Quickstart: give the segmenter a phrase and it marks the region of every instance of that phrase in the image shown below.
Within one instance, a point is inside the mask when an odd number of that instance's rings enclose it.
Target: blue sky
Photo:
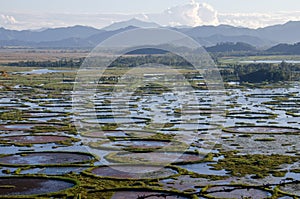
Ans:
[[[127,20],[134,17],[142,20],[155,22],[164,25],[172,25],[170,26],[183,25],[193,26],[202,25],[213,25],[226,24],[256,28],[280,23],[284,23],[291,20],[300,20],[300,5],[299,0],[0,0],[0,26],[13,29],[20,29],[67,26],[79,24],[93,26],[98,28],[106,26],[114,22],[119,21]]]
[[[52,12],[74,12],[81,13],[79,12],[110,13],[150,13],[161,12],[167,8],[177,5],[189,3],[189,0],[118,0],[44,0],[0,0],[0,11],[29,11]],[[300,7],[299,0],[206,0],[205,2],[211,5],[220,12],[266,12],[271,11],[275,12],[280,11],[298,11]]]

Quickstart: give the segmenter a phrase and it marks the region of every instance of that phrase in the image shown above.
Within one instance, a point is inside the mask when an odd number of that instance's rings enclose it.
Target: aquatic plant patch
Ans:
[[[224,169],[230,172],[231,175],[235,176],[239,176],[252,175],[253,178],[262,178],[269,175],[274,171],[280,168],[281,165],[286,164],[290,164],[298,161],[299,159],[298,157],[283,155],[274,154],[270,155],[257,154],[239,155],[235,155],[234,152],[226,152],[224,155],[224,159],[219,160],[217,163],[211,165],[215,169],[220,170]]]

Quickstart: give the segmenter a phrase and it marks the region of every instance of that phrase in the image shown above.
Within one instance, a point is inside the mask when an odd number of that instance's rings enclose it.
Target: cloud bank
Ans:
[[[211,25],[218,25],[217,11],[213,9],[213,7],[206,3],[199,3],[193,0],[188,4],[175,6],[167,9],[162,13],[154,14],[150,14],[148,15],[148,19],[153,20],[153,21],[163,25],[172,26],[188,26]]]
[[[17,23],[16,19],[12,16],[1,14],[0,16],[1,16],[0,20],[0,24],[7,24],[5,25],[10,24],[16,24]]]
[[[300,11],[296,11],[294,12],[288,12],[266,13],[219,13],[218,16],[220,25],[221,24],[227,24],[235,26],[241,26],[245,27],[256,28],[274,25],[277,24],[281,24],[285,23],[289,21],[300,21]]]
[[[70,13],[24,13],[12,12],[0,13],[0,27],[5,27],[5,28],[22,30],[23,29],[33,29],[79,25],[83,25],[92,26],[97,28],[101,28],[115,22],[128,20],[132,18],[136,18],[147,21],[154,22],[164,26],[189,26],[212,25],[226,24],[236,26],[240,26],[252,28],[257,28],[292,21],[300,21],[300,11],[292,12],[262,13],[221,13],[216,10],[210,5],[206,3],[202,3],[192,0],[188,3],[168,8],[160,13],[153,13],[121,14],[123,13],[102,14],[80,13],[82,14]]]

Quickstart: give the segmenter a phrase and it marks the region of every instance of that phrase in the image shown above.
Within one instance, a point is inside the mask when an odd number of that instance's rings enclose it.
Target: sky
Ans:
[[[86,25],[101,28],[116,22],[137,18],[146,21],[155,22],[164,26],[188,26],[211,25],[227,24],[237,26],[256,28],[293,21],[300,20],[300,5],[299,0],[200,0],[50,0],[0,0],[0,26],[5,28],[22,30],[23,29],[33,29],[79,25]]]

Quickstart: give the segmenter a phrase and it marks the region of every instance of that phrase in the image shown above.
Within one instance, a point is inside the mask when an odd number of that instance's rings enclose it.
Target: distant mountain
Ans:
[[[238,42],[238,37],[241,39],[243,38],[245,40],[239,40],[239,42],[243,42],[250,43],[253,45],[261,47],[273,45],[280,43],[288,43],[292,44],[300,41],[300,21],[291,21],[287,23],[282,25],[271,26],[257,29],[252,29],[240,27],[236,27],[228,25],[210,26],[200,26],[188,29],[189,28],[181,29],[176,29],[194,38],[201,38],[202,40],[217,44],[211,41],[211,37],[218,35],[223,39],[227,39],[221,42]]]
[[[98,33],[103,32],[103,30],[99,30],[91,27],[83,26],[74,26],[72,27],[67,27],[57,28],[47,29],[42,31],[38,31],[22,30],[24,31],[9,30],[2,28],[0,28],[0,40],[15,40],[24,41],[35,42],[56,41],[73,37],[81,38],[85,38]]]
[[[296,55],[294,54],[300,55],[300,42],[292,45],[288,44],[279,44],[266,50],[266,52],[282,54],[292,54]]]
[[[129,27],[121,28],[116,30],[100,32],[100,33],[93,35],[87,38],[85,38],[94,44],[97,45],[101,42],[110,37],[116,34],[126,31],[135,29],[138,27],[132,26],[127,26]]]
[[[225,36],[220,34],[216,34],[208,37],[194,37],[195,40],[200,44],[204,46],[212,46],[221,43],[232,42],[234,43],[239,42],[248,43],[248,44],[262,48],[266,46],[271,46],[273,43],[267,40],[264,40],[258,37],[244,35],[238,36]]]
[[[51,48],[90,48],[94,46],[94,44],[90,41],[85,39],[72,37],[73,38],[69,38],[57,41],[47,41],[35,43],[33,46],[35,47],[46,48],[50,47]]]
[[[256,35],[263,39],[266,39],[277,42],[278,43],[289,43],[291,44],[296,43],[300,41],[300,21],[291,21],[281,25],[276,25],[258,29],[255,32]]]
[[[209,37],[215,35],[232,36],[251,35],[250,32],[254,31],[254,29],[244,28],[231,26],[229,25],[220,25],[218,26],[200,26],[187,29],[188,28],[183,29],[183,31],[180,30],[182,29],[178,29],[178,30],[192,37],[203,37],[201,38]]]
[[[117,22],[112,24],[108,26],[103,28],[103,30],[110,31],[121,29],[131,26],[142,28],[157,28],[161,26],[157,24],[152,22],[147,22],[139,20],[135,18],[134,18],[127,21]]]
[[[151,22],[144,22],[136,19],[132,19],[128,21],[115,23],[103,29],[96,29],[91,27],[81,26],[66,27],[60,28],[55,28],[37,31],[27,30],[19,31],[0,28],[0,46],[11,46],[55,48],[92,48],[111,36],[121,32],[139,27],[159,27],[159,25]],[[170,29],[179,31],[191,37],[203,46],[210,47],[222,43],[230,42],[235,43],[239,42],[243,43],[247,43],[260,49],[266,49],[278,44],[283,43],[292,44],[300,42],[300,21],[298,22],[289,22],[285,24],[266,27],[265,28],[253,29],[226,25],[212,26],[184,27],[167,27]],[[226,46],[230,49],[234,46]]]
[[[24,47],[35,47],[36,43],[34,42],[29,42],[17,40],[0,40],[0,47],[3,46],[9,46]]]
[[[244,51],[251,52],[256,51],[256,48],[253,46],[252,46],[249,44],[241,42],[234,43],[228,42],[224,43],[222,43],[215,45],[217,46],[208,47],[205,49],[209,52],[214,52],[212,53],[219,52],[230,52],[241,51],[246,52]]]
[[[30,41],[10,40],[0,40],[0,46],[17,46],[45,48],[92,48],[96,47],[99,43],[112,36],[118,33],[119,33],[137,28],[137,27],[130,26],[122,29],[120,29],[113,31],[98,31],[99,33],[86,38],[72,37],[59,40],[34,42]]]

